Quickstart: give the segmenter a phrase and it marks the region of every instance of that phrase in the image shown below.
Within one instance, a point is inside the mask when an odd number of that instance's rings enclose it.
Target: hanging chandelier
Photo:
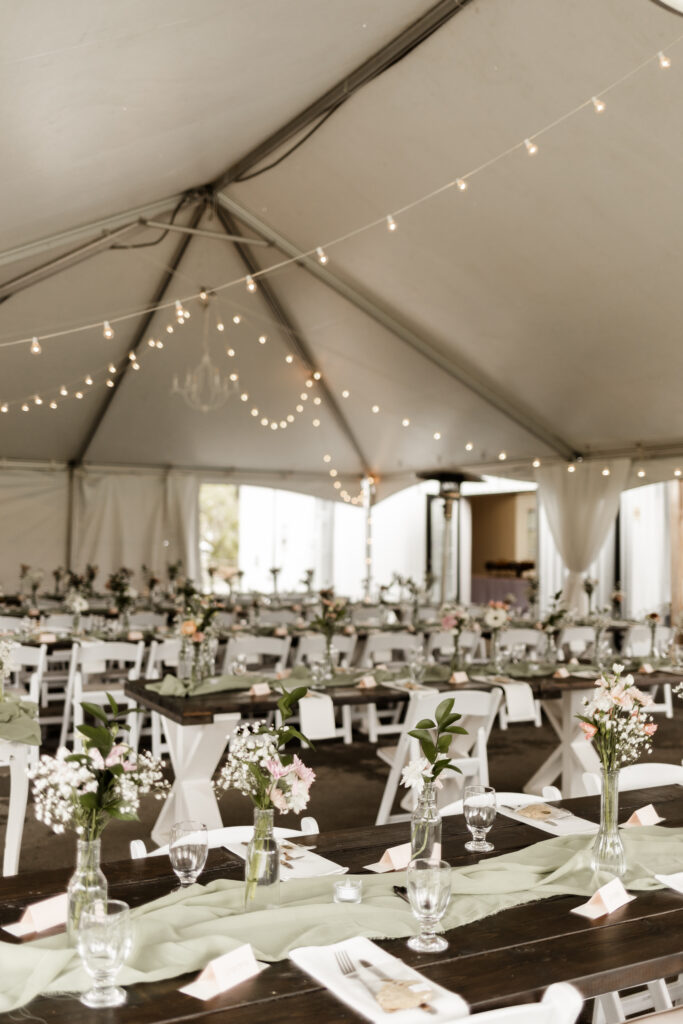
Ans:
[[[203,355],[194,370],[187,370],[182,386],[177,375],[174,376],[171,395],[180,394],[189,407],[204,414],[221,408],[237,389],[238,384],[227,375],[222,375],[219,369],[212,363],[209,351],[208,336],[209,319],[208,315],[209,299],[208,295],[200,300],[203,310]]]

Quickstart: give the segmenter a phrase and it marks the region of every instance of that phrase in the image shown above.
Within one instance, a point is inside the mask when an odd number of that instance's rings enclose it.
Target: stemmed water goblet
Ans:
[[[188,886],[196,881],[204,867],[208,854],[208,834],[206,826],[198,821],[189,820],[176,823],[172,827],[169,845],[169,857],[172,868],[179,880],[181,888]]]
[[[132,931],[128,904],[118,900],[100,902],[82,911],[79,920],[77,936],[77,948],[85,969],[93,980],[93,987],[79,998],[84,1005],[93,1008],[117,1007],[124,1004],[127,998],[125,990],[114,984],[116,976],[132,947]]]
[[[487,841],[486,837],[493,824],[497,810],[495,789],[487,786],[467,786],[464,791],[463,810],[467,826],[472,835],[472,839],[465,844],[465,848],[471,852],[491,852],[494,848],[493,844]]]
[[[449,943],[441,936],[435,934],[437,925],[445,913],[450,900],[451,890],[451,866],[445,861],[418,858],[410,862],[407,871],[407,883],[408,895],[412,910],[420,925],[419,934],[408,940],[408,947],[417,952],[436,952],[445,950]]]

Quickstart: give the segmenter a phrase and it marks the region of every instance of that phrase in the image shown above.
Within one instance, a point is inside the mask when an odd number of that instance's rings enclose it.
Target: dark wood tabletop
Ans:
[[[638,893],[636,899],[605,918],[593,922],[568,912],[584,901],[583,897],[555,897],[503,912],[448,932],[449,948],[442,954],[422,955],[411,952],[402,938],[381,944],[434,981],[462,995],[475,1011],[537,999],[550,983],[565,981],[576,985],[586,998],[683,972],[683,897],[671,890]],[[72,998],[39,997],[30,1006],[31,1018],[58,1024],[106,1022],[110,1024],[169,1024],[180,1021],[225,1024],[270,1024],[277,1022],[352,1022],[360,1018],[287,960],[281,962],[206,1004],[178,992],[195,974],[128,988],[128,1005],[105,1013],[89,1010]],[[333,832],[297,840],[359,873],[367,863],[377,860],[386,847],[406,841],[406,823]],[[135,906],[169,893],[177,884],[166,857],[104,864],[112,898],[120,898]],[[16,920],[28,903],[63,892],[70,870],[36,873],[0,879],[0,925]],[[667,826],[683,827],[683,795],[679,786],[620,794],[622,820],[638,807],[651,802],[666,819]],[[543,832],[499,815],[491,834],[496,854],[514,851],[545,838]],[[468,835],[462,816],[444,818],[443,855],[453,866],[466,866],[480,859],[463,850]],[[211,851],[202,881],[242,877],[243,863],[224,849]],[[597,821],[598,797],[563,801],[576,813]],[[0,1022],[16,1022],[17,1014],[0,1015]]]

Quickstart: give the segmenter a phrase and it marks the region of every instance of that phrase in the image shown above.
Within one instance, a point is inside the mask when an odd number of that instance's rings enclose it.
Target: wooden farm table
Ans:
[[[474,1011],[538,999],[549,983],[570,981],[588,998],[683,972],[683,899],[671,889],[637,893],[637,899],[605,918],[593,922],[568,912],[585,897],[559,896],[505,911],[449,932],[449,950],[429,956],[411,953],[404,938],[381,943],[392,953],[467,1000]],[[128,987],[128,1005],[105,1012],[107,1024],[169,1024],[176,1021],[231,1024],[272,1024],[282,1022],[341,1024],[361,1019],[287,960],[272,964],[261,974],[204,1004],[177,991],[195,975]],[[386,847],[406,841],[406,824],[331,832],[298,840],[304,845],[315,844],[318,852],[361,873],[365,864],[376,861]],[[104,864],[111,897],[123,899],[133,907],[153,900],[175,889],[178,884],[165,857]],[[0,925],[17,920],[27,903],[64,892],[70,869],[0,878]],[[683,800],[680,786],[622,793],[620,800],[622,821],[641,805],[653,802],[669,827],[683,827]],[[86,1009],[73,997],[39,997],[30,1004],[31,1019],[68,1024],[76,1018],[83,1024],[104,1020],[101,1012]],[[498,815],[491,836],[498,854],[514,851],[544,839],[543,832]],[[476,863],[478,858],[465,852],[464,843],[469,836],[461,815],[443,820],[443,856],[455,867]],[[201,881],[242,877],[244,863],[224,849],[211,851]],[[600,798],[589,797],[563,802],[575,813],[597,821]],[[0,1015],[1,1024],[16,1022],[18,1014]]]

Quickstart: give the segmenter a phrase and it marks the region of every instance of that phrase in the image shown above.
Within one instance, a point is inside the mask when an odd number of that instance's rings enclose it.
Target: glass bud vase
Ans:
[[[433,782],[427,780],[418,798],[418,802],[411,816],[411,859],[421,858],[441,860],[441,843],[442,821],[436,806],[436,797]]]
[[[245,863],[245,912],[255,911],[278,907],[280,900],[279,885],[280,881],[279,874],[280,853],[278,843],[273,834],[273,809],[264,809],[254,808],[254,830],[252,838],[247,848]]]
[[[600,826],[592,850],[591,866],[595,872],[620,877],[625,873],[626,867],[625,853],[618,827],[618,789],[619,769],[603,769],[601,775],[601,797]]]
[[[454,648],[452,658],[451,656],[450,668],[452,672],[464,670],[465,666],[465,658],[463,653],[460,648],[460,638],[459,634],[454,634]]]
[[[67,886],[67,933],[70,944],[75,945],[81,915],[84,910],[93,908],[98,902],[106,903],[108,896],[107,881],[100,867],[101,840],[79,840],[77,842],[77,858],[76,869]]]
[[[503,668],[503,653],[499,641],[499,629],[495,629],[491,631],[490,652],[490,657],[493,668],[495,672],[500,673]]]

